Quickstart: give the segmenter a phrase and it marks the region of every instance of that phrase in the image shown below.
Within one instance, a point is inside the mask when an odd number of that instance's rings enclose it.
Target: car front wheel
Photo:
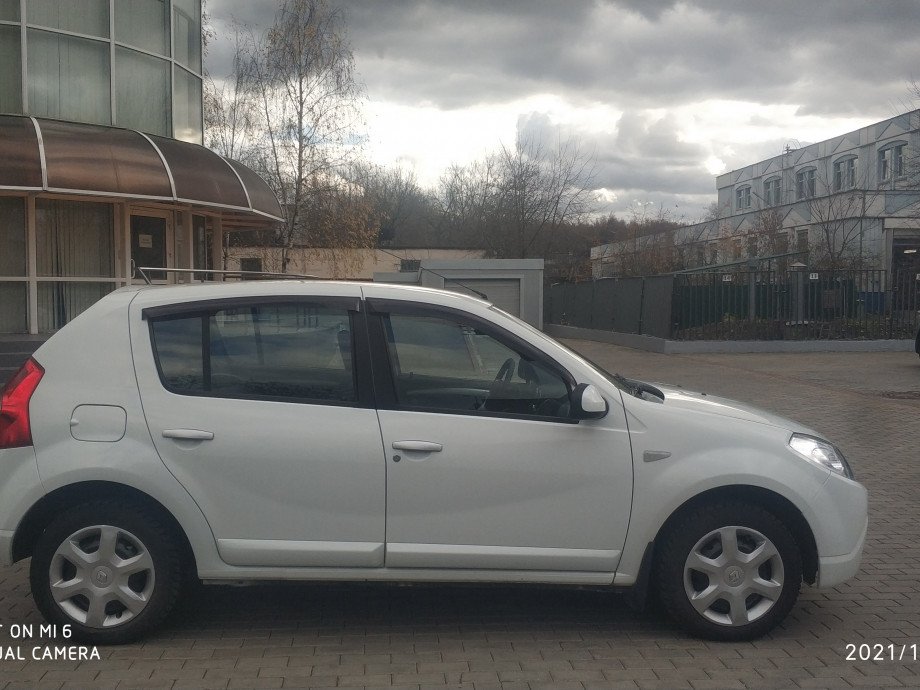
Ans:
[[[657,547],[656,566],[658,592],[665,610],[680,623],[693,632],[706,638],[727,641],[749,640],[763,635],[784,619],[798,598],[802,579],[801,555],[795,539],[780,519],[760,506],[741,503],[727,502],[694,508],[671,523]]]
[[[50,524],[36,543],[30,570],[31,585],[36,605],[49,622],[70,626],[76,638],[92,644],[122,644],[136,639],[163,621],[175,604],[182,580],[181,557],[172,534],[160,516],[149,510],[128,507],[116,501],[102,501],[82,505],[61,515]]]

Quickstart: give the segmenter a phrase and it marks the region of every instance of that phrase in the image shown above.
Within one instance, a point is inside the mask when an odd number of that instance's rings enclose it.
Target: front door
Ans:
[[[167,268],[173,265],[173,237],[171,219],[168,213],[145,212],[144,214],[132,214],[130,221],[130,236],[131,258],[135,267]],[[166,282],[167,274],[162,271],[146,271],[147,277],[156,282]],[[142,278],[137,274],[135,278]]]
[[[361,385],[353,340],[365,330],[354,328],[359,300],[358,288],[352,300],[319,297],[248,299],[156,307],[132,304],[132,334],[137,374],[150,434],[163,462],[199,505],[213,530],[222,560],[237,566],[342,567],[375,567],[383,566],[385,470],[379,427],[367,385]]]
[[[632,468],[629,439],[621,407],[616,406],[605,420],[575,423],[569,417],[570,376],[497,328],[461,316],[393,307],[371,319],[377,347],[387,352],[391,400],[382,402],[379,415],[387,461],[387,567],[426,568],[615,572],[625,537],[632,493]]]

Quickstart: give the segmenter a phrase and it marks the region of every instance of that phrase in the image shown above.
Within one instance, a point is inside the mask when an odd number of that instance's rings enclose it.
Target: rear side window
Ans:
[[[181,394],[223,397],[314,401],[353,402],[357,399],[352,351],[351,321],[348,310],[317,305],[284,303],[252,305],[151,319],[153,346],[162,383],[170,391]]]

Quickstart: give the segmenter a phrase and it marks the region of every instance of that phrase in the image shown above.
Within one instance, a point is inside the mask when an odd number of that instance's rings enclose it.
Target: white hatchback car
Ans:
[[[857,573],[867,527],[867,495],[834,445],[797,423],[725,399],[637,382],[605,372],[540,332],[483,301],[448,292],[391,285],[307,280],[125,288],[108,295],[52,337],[5,387],[0,406],[0,562],[6,565],[31,556],[31,585],[36,604],[50,623],[69,624],[84,641],[115,644],[135,639],[165,619],[185,583],[196,578],[211,583],[265,580],[346,580],[555,583],[628,589],[642,599],[650,586],[677,620],[696,634],[723,640],[751,639],[770,630],[788,614],[804,582],[832,587]]]

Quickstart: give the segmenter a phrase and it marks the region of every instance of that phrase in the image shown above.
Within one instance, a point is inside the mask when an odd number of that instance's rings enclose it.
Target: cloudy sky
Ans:
[[[778,154],[785,144],[821,141],[918,106],[910,95],[909,82],[920,79],[920,0],[528,0],[338,0],[345,11],[357,68],[367,93],[367,155],[377,162],[413,168],[423,184],[434,184],[447,164],[470,162],[513,140],[521,130],[575,137],[596,159],[595,185],[606,209],[627,216],[635,207],[663,208],[676,220],[697,220],[715,196],[715,175]],[[207,0],[216,36],[206,63],[216,79],[229,71],[230,48],[222,38],[233,19],[262,29],[272,23],[276,0]]]

